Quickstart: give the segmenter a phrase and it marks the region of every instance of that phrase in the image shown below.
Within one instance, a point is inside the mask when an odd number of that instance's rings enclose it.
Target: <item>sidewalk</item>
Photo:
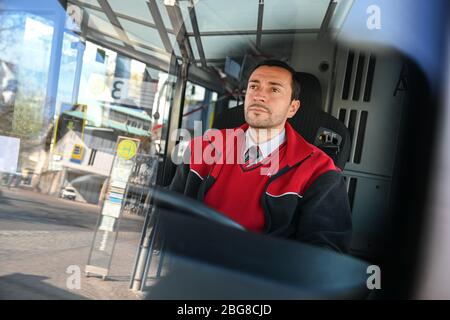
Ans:
[[[93,205],[75,203],[21,189],[9,190],[3,189],[3,195],[0,199],[0,299],[142,299],[144,294],[130,290],[130,279],[140,238],[144,217],[126,214],[121,219],[118,237],[112,259],[110,272],[105,281],[94,275],[86,277],[84,272],[93,238],[99,208]],[[80,289],[69,289],[74,273],[73,268],[80,270]],[[151,275],[155,273],[156,264],[152,263]]]
[[[73,232],[69,234],[60,231],[44,233],[37,231],[32,231],[19,235],[12,232],[6,233],[0,233],[1,247],[7,246],[9,242],[17,240],[17,235],[22,238],[21,244],[15,243],[15,251],[21,250],[21,254],[15,254],[6,261],[1,257],[0,280],[0,299],[141,299],[143,295],[129,289],[130,278],[139,237],[139,233],[126,232],[119,235],[111,266],[110,275],[105,281],[95,276],[85,277],[84,270],[89,252],[92,232]],[[68,289],[67,282],[72,273],[65,273],[70,265],[80,267],[81,273],[81,289]],[[73,246],[66,249],[50,250],[48,242],[68,241],[68,236]],[[37,253],[32,253],[30,249],[26,247],[32,244]]]

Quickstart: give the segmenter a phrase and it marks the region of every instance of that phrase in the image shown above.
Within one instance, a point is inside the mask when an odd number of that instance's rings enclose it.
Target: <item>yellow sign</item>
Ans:
[[[83,157],[84,149],[83,151],[83,146],[79,144],[75,144],[73,148],[73,149],[70,161],[76,163],[81,164],[81,162]]]
[[[124,140],[123,140],[118,144],[117,151],[118,156],[123,159],[128,160],[132,158],[136,155],[137,149],[136,143],[132,140],[128,140],[126,139]]]

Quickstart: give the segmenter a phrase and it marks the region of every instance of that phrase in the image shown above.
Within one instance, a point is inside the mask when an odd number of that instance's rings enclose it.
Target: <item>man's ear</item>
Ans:
[[[300,100],[293,100],[290,105],[289,108],[287,116],[287,118],[291,118],[295,115],[299,108],[300,108],[301,104]]]

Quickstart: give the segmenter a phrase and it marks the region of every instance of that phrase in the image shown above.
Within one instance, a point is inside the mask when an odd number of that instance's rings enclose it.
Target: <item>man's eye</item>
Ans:
[[[280,92],[280,89],[276,88],[272,88],[272,92],[276,92],[276,93]]]
[[[250,84],[249,89],[256,89],[256,85],[251,85]]]

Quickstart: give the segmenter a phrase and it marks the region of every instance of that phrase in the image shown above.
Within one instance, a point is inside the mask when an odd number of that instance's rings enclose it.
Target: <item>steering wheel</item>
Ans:
[[[244,231],[245,229],[243,226],[227,217],[221,213],[209,207],[198,201],[188,197],[176,192],[158,186],[153,187],[153,199],[156,205],[164,204],[164,206],[173,208],[200,217],[205,218],[230,227]]]

